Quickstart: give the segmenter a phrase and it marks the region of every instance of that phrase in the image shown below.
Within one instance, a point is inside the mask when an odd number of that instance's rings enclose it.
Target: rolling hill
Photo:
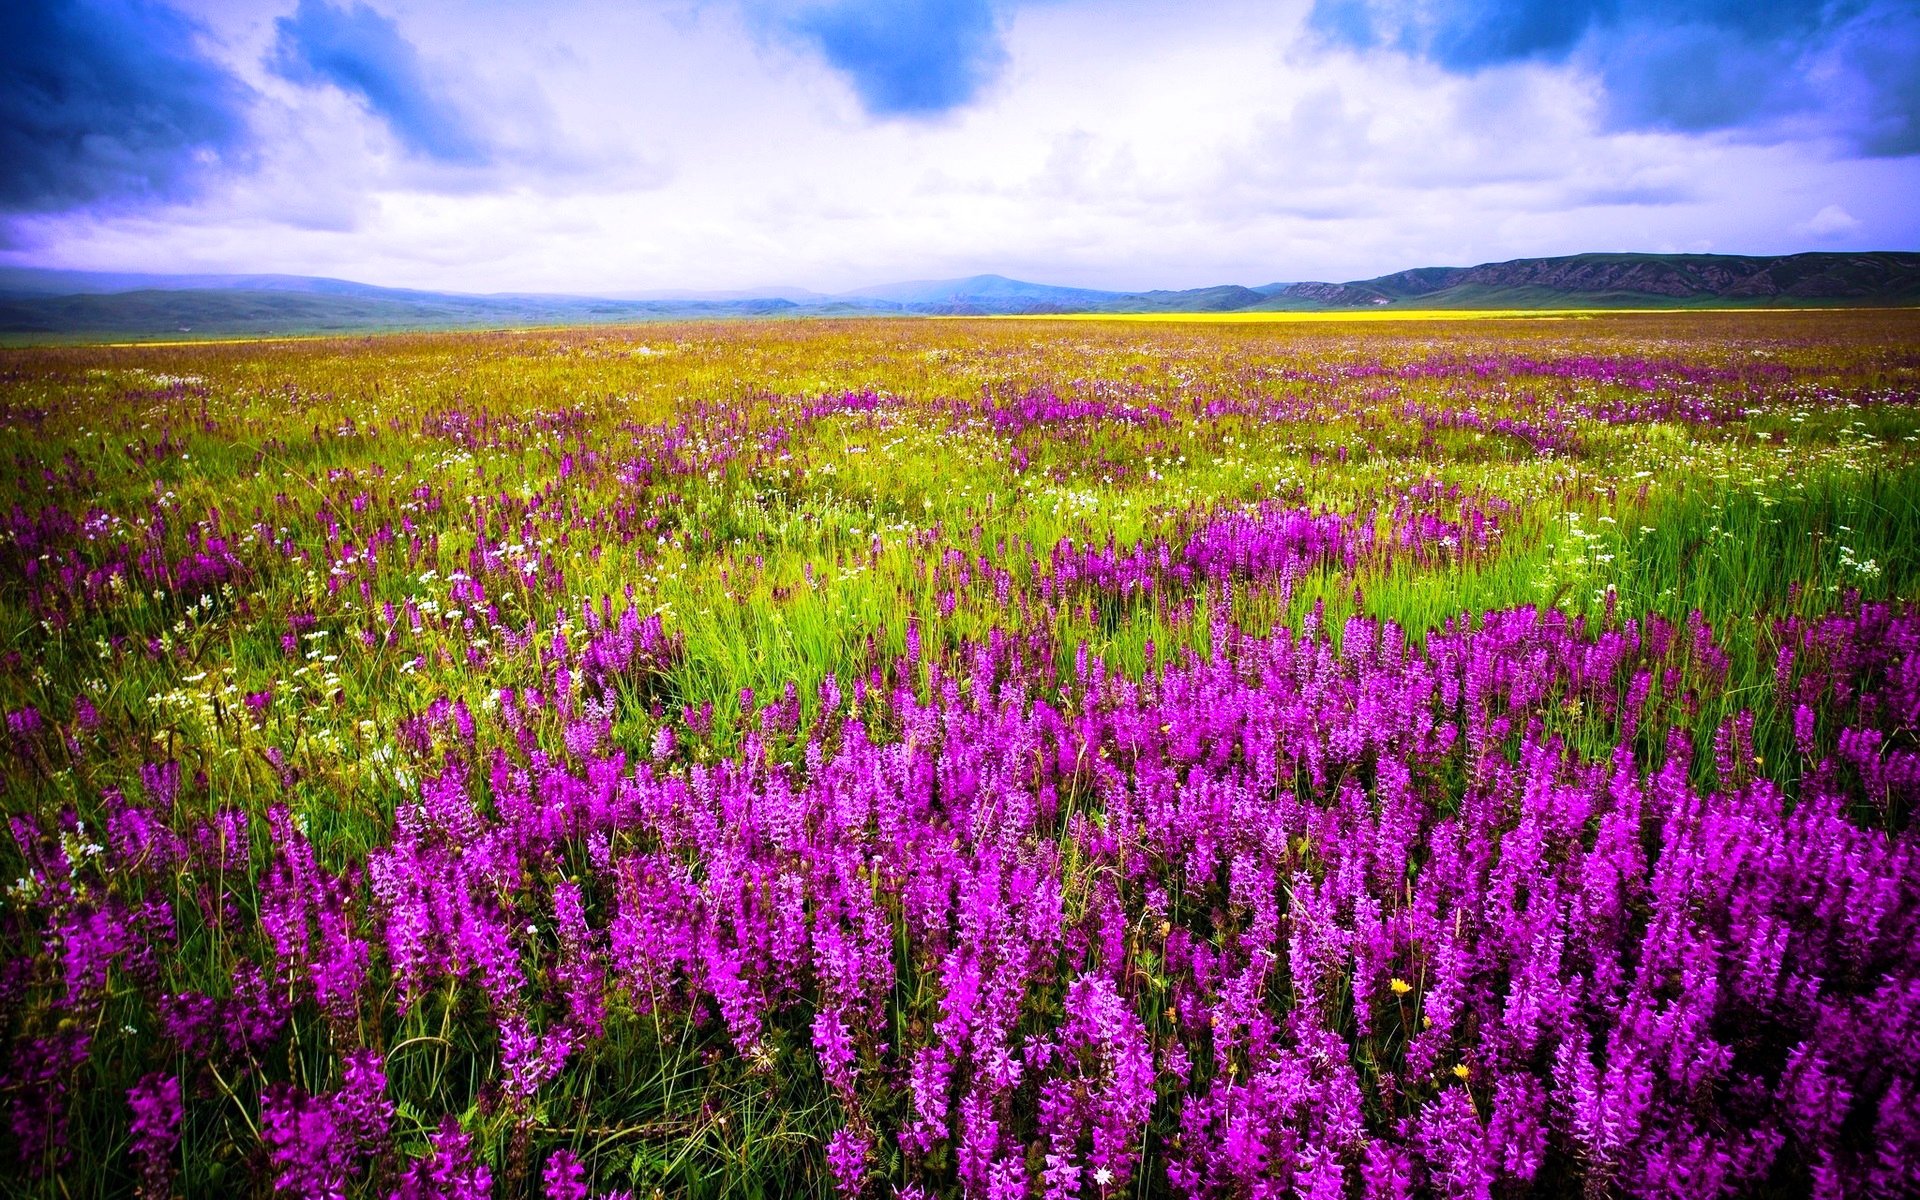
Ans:
[[[1296,301],[1329,308],[1364,308],[1392,304],[1443,307],[1523,308],[1569,304],[1643,307],[1775,304],[1907,304],[1920,302],[1920,253],[1879,252],[1871,253],[1815,253],[1770,257],[1703,255],[1589,254],[1556,258],[1521,259],[1466,268],[1419,268],[1361,281],[1342,283],[1294,283],[1276,292],[1269,303]]]
[[[1386,307],[1472,309],[1738,307],[1920,304],[1920,252],[1861,252],[1774,256],[1605,254],[1519,259],[1470,267],[1422,267],[1364,280],[1121,292],[1049,285],[992,275],[888,284],[832,295],[789,289],[717,293],[642,293],[619,297],[508,293],[478,295],[383,287],[339,279],[281,275],[150,275],[0,268],[0,332],[15,340],[99,337],[202,337],[597,324],[697,318],[1232,312],[1378,310]]]

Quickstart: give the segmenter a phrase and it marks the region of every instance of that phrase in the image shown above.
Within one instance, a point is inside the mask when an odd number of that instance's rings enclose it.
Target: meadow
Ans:
[[[25,1197],[938,1196],[1903,1196],[1920,1188],[1920,312],[1641,313],[1447,322],[792,321],[246,343],[0,349],[0,808],[0,1194]]]

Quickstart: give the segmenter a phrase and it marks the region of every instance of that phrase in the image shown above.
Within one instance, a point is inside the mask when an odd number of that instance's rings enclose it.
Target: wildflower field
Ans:
[[[1132,1196],[1913,1196],[1920,1184],[1920,313],[1851,311],[1372,323],[801,322],[0,352],[0,807],[0,1195],[41,1197]]]

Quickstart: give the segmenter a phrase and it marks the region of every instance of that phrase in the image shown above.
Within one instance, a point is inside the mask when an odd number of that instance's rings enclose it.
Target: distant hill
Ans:
[[[1422,267],[1365,280],[1122,292],[1058,286],[992,275],[887,284],[829,296],[794,288],[755,291],[629,293],[626,298],[512,293],[477,295],[382,287],[345,280],[288,275],[153,275],[0,268],[0,332],[17,338],[126,336],[151,338],[619,323],[694,318],[1142,313],[1377,310],[1382,308],[1535,309],[1546,308],[1894,305],[1920,304],[1920,252],[1862,252],[1776,256],[1597,254],[1525,259],[1467,267]]]
[[[1267,303],[1278,308],[1302,301],[1317,307],[1360,308],[1388,305],[1473,308],[1526,308],[1576,304],[1655,307],[1712,304],[1906,304],[1920,302],[1920,253],[1879,252],[1871,253],[1808,253],[1786,256],[1588,254],[1555,258],[1520,259],[1466,268],[1418,268],[1367,280],[1344,283],[1294,283],[1278,290]]]
[[[799,306],[779,296],[721,300],[632,300],[554,295],[469,295],[377,287],[348,281],[292,276],[99,276],[48,280],[17,270],[0,272],[0,334],[53,336],[204,337],[638,322],[691,316],[759,317],[780,315]],[[49,272],[44,275],[73,276],[81,273]]]
[[[64,295],[104,295],[146,291],[222,291],[277,292],[406,300],[429,299],[443,294],[426,291],[383,287],[341,279],[277,274],[149,274],[13,268],[0,268],[0,297],[11,298]]]
[[[948,307],[970,307],[991,310],[1020,310],[1037,306],[1073,307],[1101,303],[1111,299],[1116,293],[1027,282],[990,274],[959,279],[895,283],[843,293],[837,298],[846,301],[875,301],[920,310]]]

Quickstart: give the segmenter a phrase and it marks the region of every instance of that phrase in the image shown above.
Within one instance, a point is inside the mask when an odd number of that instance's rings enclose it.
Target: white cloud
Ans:
[[[1397,55],[1330,51],[1302,36],[1303,2],[1107,5],[1075,0],[1017,9],[1006,30],[1007,66],[976,103],[933,121],[871,120],[844,79],[801,49],[762,36],[732,3],[477,5],[434,0],[385,7],[427,60],[459,71],[461,108],[485,115],[501,161],[479,168],[427,167],[399,152],[381,126],[342,96],[266,78],[257,66],[275,15],[225,0],[204,12],[233,63],[261,88],[259,159],[192,205],[119,216],[76,214],[17,222],[14,261],[113,269],[286,271],[468,290],[622,291],[794,284],[829,290],[888,280],[993,271],[1089,286],[1143,287],[1366,276],[1413,266],[1576,251],[1708,246],[1728,252],[1785,252],[1831,237],[1895,248],[1920,244],[1920,217],[1905,198],[1920,190],[1920,160],[1851,160],[1817,139],[1758,144],[1724,136],[1609,131],[1592,80],[1575,67],[1511,66],[1463,78]]]
[[[1840,239],[1856,233],[1862,229],[1862,223],[1838,204],[1829,204],[1820,209],[1802,227],[1806,233],[1815,238],[1823,240]]]

